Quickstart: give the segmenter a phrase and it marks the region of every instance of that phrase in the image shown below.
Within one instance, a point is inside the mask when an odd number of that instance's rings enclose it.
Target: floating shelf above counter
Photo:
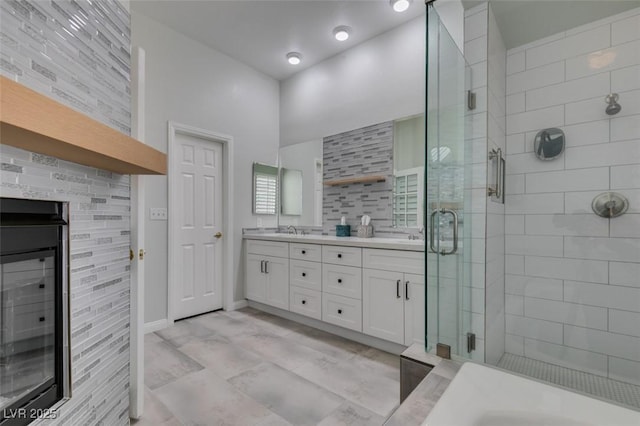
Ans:
[[[81,164],[122,174],[144,174],[165,175],[167,171],[167,155],[145,144],[64,105],[7,78],[0,76],[0,121],[1,143],[34,152]]]
[[[341,179],[323,181],[325,186],[338,186],[351,184],[358,183],[367,183],[382,182],[386,181],[386,176],[380,175],[367,175],[365,176],[353,177]]]

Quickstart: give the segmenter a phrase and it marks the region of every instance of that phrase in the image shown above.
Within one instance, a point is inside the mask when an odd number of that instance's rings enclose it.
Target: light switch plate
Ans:
[[[149,211],[149,219],[152,220],[167,220],[167,209],[165,208],[150,208]]]

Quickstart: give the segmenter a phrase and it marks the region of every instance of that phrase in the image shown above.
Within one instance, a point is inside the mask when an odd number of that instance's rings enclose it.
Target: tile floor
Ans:
[[[178,322],[170,328],[145,336],[145,416],[133,424],[137,426],[184,425],[381,425],[399,404],[399,357],[328,333],[249,308],[237,311],[211,313]]]

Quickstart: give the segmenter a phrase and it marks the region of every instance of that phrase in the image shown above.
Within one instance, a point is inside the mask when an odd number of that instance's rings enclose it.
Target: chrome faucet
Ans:
[[[290,234],[292,233],[291,231],[293,230],[293,234],[296,235],[297,235],[297,230],[294,226],[290,225],[287,228],[287,233]]]

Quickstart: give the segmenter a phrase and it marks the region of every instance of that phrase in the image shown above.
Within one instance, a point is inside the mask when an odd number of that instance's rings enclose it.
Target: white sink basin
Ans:
[[[640,412],[634,411],[549,385],[484,366],[467,362],[462,367],[424,422],[425,426],[599,426],[640,426]]]

